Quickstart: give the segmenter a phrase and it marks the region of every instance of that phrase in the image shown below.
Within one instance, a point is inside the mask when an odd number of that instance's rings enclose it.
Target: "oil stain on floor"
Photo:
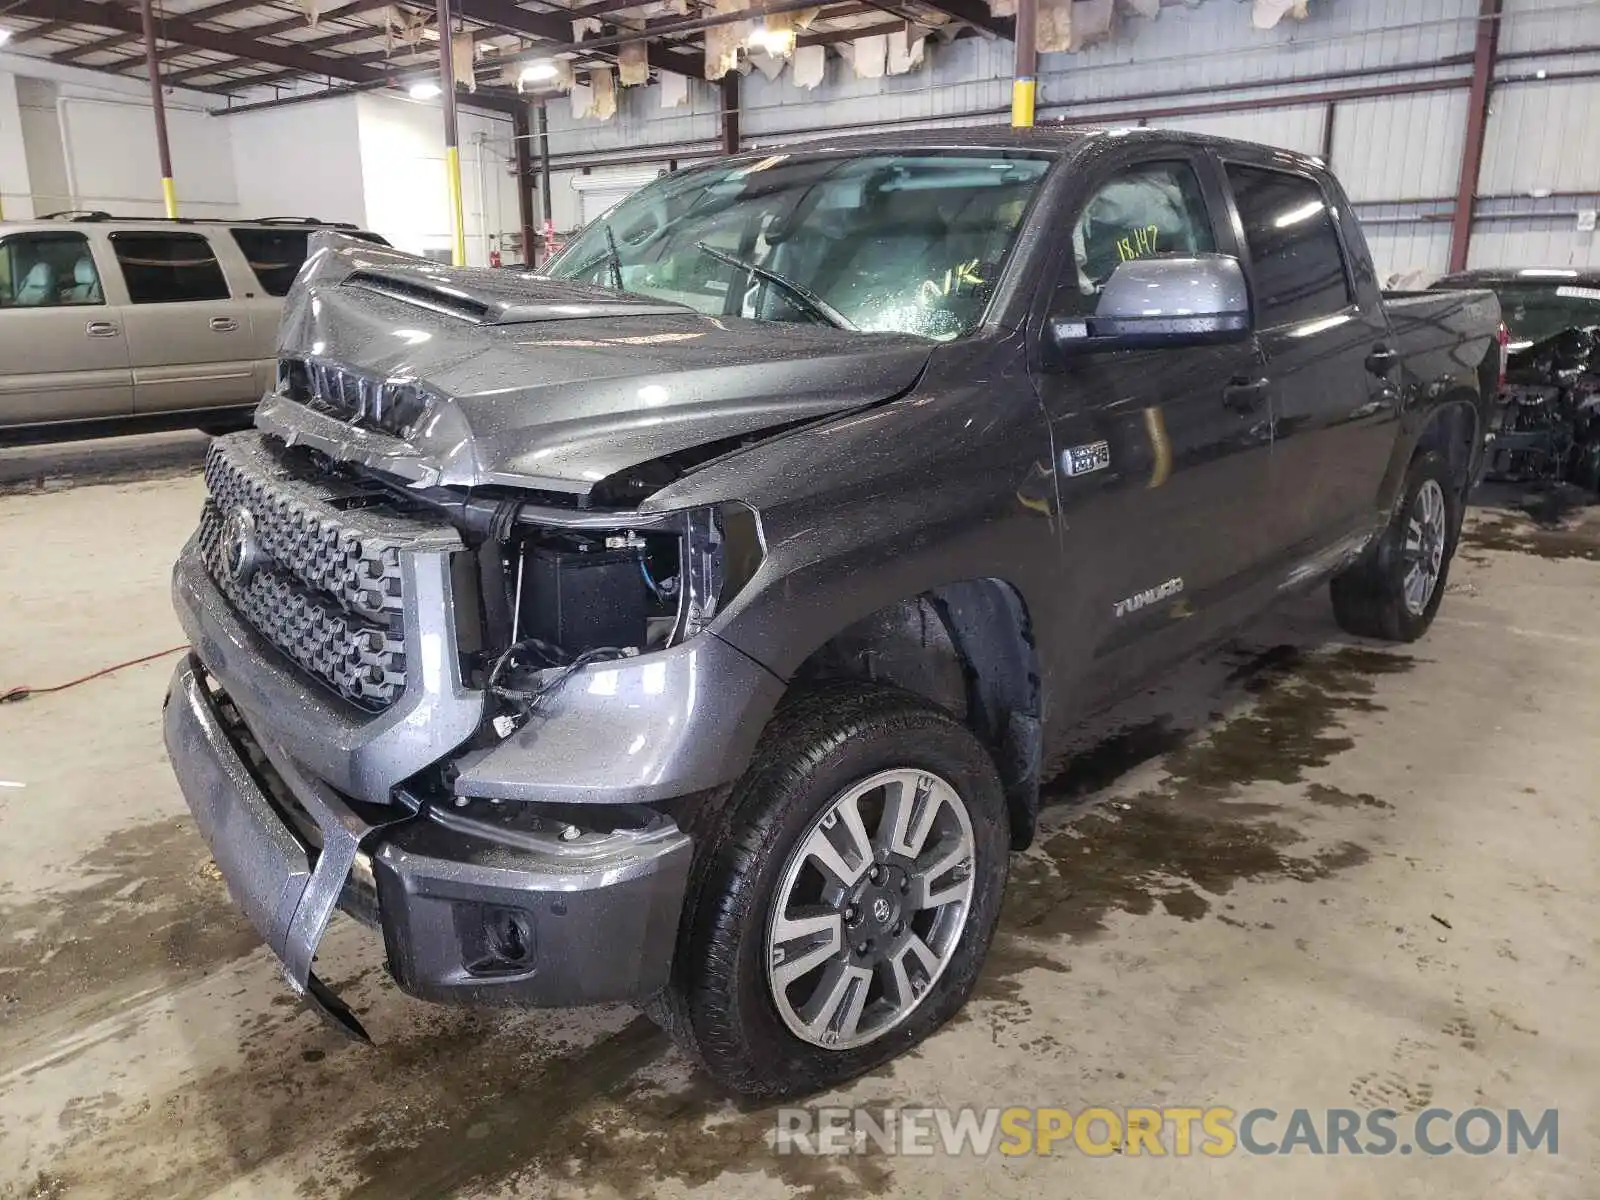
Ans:
[[[1476,511],[1463,526],[1460,552],[1471,562],[1482,563],[1482,551],[1525,554],[1552,560],[1573,559],[1600,560],[1600,521],[1595,517],[1594,497],[1566,489],[1549,489],[1501,498],[1506,506]]]
[[[990,998],[1016,1000],[1018,972],[1046,965],[1065,969],[1045,947],[1104,934],[1109,913],[1146,914],[1159,909],[1188,921],[1201,918],[1241,880],[1279,878],[1310,881],[1366,862],[1368,849],[1348,841],[1304,850],[1307,836],[1300,814],[1243,794],[1250,783],[1302,784],[1307,771],[1322,766],[1354,744],[1342,723],[1346,714],[1381,710],[1376,694],[1380,678],[1413,669],[1416,659],[1352,646],[1316,653],[1285,645],[1241,656],[1228,681],[1255,702],[1242,713],[1189,736],[1160,722],[1115,734],[1047,787],[1046,803],[1077,803],[1109,781],[1100,763],[1135,765],[1165,752],[1165,778],[1148,789],[1068,815],[1065,826],[1045,834],[1032,852],[1014,859],[999,941],[979,993]],[[1386,808],[1386,801],[1312,782],[1296,793],[1306,806]]]
[[[298,1191],[307,1200],[452,1196],[509,1190],[534,1196],[589,1188],[627,1198],[652,1196],[667,1179],[689,1186],[760,1173],[802,1196],[864,1198],[883,1193],[893,1183],[888,1161],[868,1155],[821,1159],[772,1152],[773,1110],[738,1105],[697,1077],[650,1021],[620,1009],[578,1014],[508,1014],[431,1008],[403,999],[371,968],[331,982],[355,1000],[382,1043],[371,1049],[343,1044],[291,1004],[261,1008],[246,1029],[238,1063],[211,1068],[168,1094],[104,1109],[54,1159],[28,1167],[63,1193],[171,1200],[209,1195],[278,1162],[308,1163]],[[1196,921],[1243,879],[1315,879],[1361,864],[1368,852],[1355,843],[1312,844],[1303,814],[1354,806],[1382,810],[1383,801],[1306,782],[1305,774],[1351,746],[1344,717],[1381,708],[1377,693],[1382,677],[1412,669],[1412,658],[1348,647],[1324,651],[1277,647],[1237,656],[1220,702],[1239,711],[1187,731],[1168,718],[1135,724],[1083,754],[1050,785],[1045,832],[1035,849],[1015,859],[1001,930],[972,1008],[1005,1009],[1023,1023],[1027,1006],[1012,1004],[1028,971],[1067,971],[1073,942],[1107,935],[1109,915],[1161,912]],[[165,962],[217,960],[254,944],[247,930],[226,918],[226,894],[196,869],[193,853],[178,858],[161,887],[175,895],[169,907],[154,903],[142,936]],[[113,856],[88,910],[110,921],[134,862]],[[892,1068],[855,1085],[855,1102],[895,1104]],[[1152,786],[1127,796],[1114,787],[1130,769],[1159,761],[1164,773]],[[1257,781],[1291,785],[1298,809],[1264,801],[1244,789]],[[82,951],[63,976],[116,974],[120,967]]]
[[[142,982],[176,983],[256,950],[260,941],[219,883],[204,845],[189,820],[168,819],[119,832],[88,852],[76,866],[83,885],[14,905],[0,904],[0,1013],[12,1030],[69,1005],[92,1006],[96,997],[124,995]]]

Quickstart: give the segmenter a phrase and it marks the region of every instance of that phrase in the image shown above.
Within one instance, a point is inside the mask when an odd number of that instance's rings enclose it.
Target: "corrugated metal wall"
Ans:
[[[1326,155],[1356,202],[1382,273],[1444,271],[1465,128],[1478,0],[1312,0],[1310,19],[1263,32],[1251,28],[1244,5],[1218,0],[1195,7],[1166,8],[1155,21],[1128,19],[1114,39],[1077,53],[1042,56],[1039,83],[1039,118],[1196,129]],[[1600,237],[1577,230],[1578,214],[1600,194],[1600,52],[1573,48],[1600,47],[1600,0],[1506,0],[1471,250],[1472,264],[1600,264]],[[1011,45],[970,38],[928,47],[929,64],[908,76],[858,80],[840,58],[830,56],[824,84],[810,91],[754,73],[740,81],[743,144],[756,148],[882,124],[908,128],[1004,122],[1009,112]],[[616,119],[575,121],[561,101],[550,105],[554,220],[560,229],[577,223],[576,171],[619,169],[618,160],[652,157],[664,168],[717,153],[721,93],[702,81],[691,81],[688,107],[662,111],[657,87],[623,90]]]

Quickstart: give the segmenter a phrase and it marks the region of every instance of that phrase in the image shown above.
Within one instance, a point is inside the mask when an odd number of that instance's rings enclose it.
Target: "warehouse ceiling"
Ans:
[[[521,66],[542,55],[569,71],[602,69],[632,55],[636,70],[668,71],[715,79],[726,71],[724,29],[757,18],[769,28],[793,31],[792,46],[839,45],[863,37],[909,30],[917,35],[1010,37],[1016,0],[650,0],[571,0],[450,0],[455,35],[469,34],[479,102],[511,101]],[[259,96],[308,81],[332,87],[378,87],[406,82],[430,71],[438,57],[438,33],[432,0],[278,0],[157,0],[156,25],[159,63],[164,84],[227,96]],[[146,75],[141,11],[135,0],[0,0],[0,26],[11,33],[5,51],[99,72],[143,79]],[[1160,6],[1201,0],[1041,0],[1041,49],[1074,49],[1107,34],[1123,15],[1154,16]],[[1255,23],[1268,26],[1285,14],[1304,17],[1306,0],[1254,0]]]

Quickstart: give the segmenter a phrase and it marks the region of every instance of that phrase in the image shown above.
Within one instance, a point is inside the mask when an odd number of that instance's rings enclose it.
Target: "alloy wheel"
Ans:
[[[966,804],[950,783],[925,770],[903,768],[877,773],[850,786],[831,801],[804,832],[785,865],[773,903],[766,940],[768,982],[779,1013],[790,1031],[809,1044],[840,1051],[872,1042],[906,1020],[923,1002],[952,959],[972,908],[975,843]]]

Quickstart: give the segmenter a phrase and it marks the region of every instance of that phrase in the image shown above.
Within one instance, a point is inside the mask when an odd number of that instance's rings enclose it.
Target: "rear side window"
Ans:
[[[280,297],[286,295],[307,254],[308,234],[306,230],[247,228],[232,228],[231,233],[264,291],[271,296]]]
[[[82,234],[46,232],[11,236],[0,243],[0,308],[99,305],[105,303],[100,281],[87,239]]]
[[[1352,300],[1345,265],[1330,206],[1320,187],[1312,179],[1272,170],[1227,163],[1226,170],[1240,213],[1252,264],[1258,324],[1264,329],[1293,324],[1332,314],[1347,306]]]
[[[122,232],[111,235],[111,242],[122,270],[132,304],[150,304],[229,299],[227,283],[209,241],[200,234],[157,232]]]

